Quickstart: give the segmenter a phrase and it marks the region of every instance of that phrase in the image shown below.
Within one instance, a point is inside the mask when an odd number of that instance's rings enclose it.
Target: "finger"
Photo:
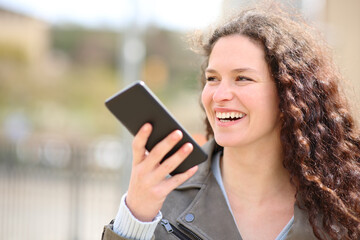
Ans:
[[[145,146],[152,131],[152,127],[150,123],[145,123],[140,129],[136,135],[135,136],[132,143],[133,159],[133,164],[136,164],[142,161],[143,160],[146,153],[146,151]]]
[[[186,158],[192,151],[194,146],[190,143],[185,143],[179,150],[170,157],[163,162],[162,162],[160,166],[156,169],[157,173],[156,175],[162,178],[162,179],[168,175],[176,169]]]
[[[154,147],[150,152],[148,156],[149,161],[147,161],[148,167],[155,167],[165,156],[181,139],[183,135],[181,131],[179,130],[175,130],[162,140],[154,146]]]
[[[164,180],[164,184],[163,187],[169,191],[165,194],[168,194],[169,193],[182,184],[195,174],[198,169],[198,167],[197,165],[193,167],[182,173],[177,174],[171,177]]]

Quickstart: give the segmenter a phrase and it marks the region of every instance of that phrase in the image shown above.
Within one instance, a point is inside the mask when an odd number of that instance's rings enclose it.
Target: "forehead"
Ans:
[[[263,48],[261,44],[256,42],[245,36],[241,35],[231,35],[229,36],[221,37],[214,45],[209,58],[209,67],[212,67],[224,65],[236,68],[241,67],[245,67],[258,69],[267,66],[265,59],[265,53]]]

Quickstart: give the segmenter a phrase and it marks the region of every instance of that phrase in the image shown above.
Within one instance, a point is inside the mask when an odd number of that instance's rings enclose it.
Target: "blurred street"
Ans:
[[[120,199],[127,188],[131,163],[131,136],[104,106],[105,100],[128,84],[139,79],[145,81],[174,116],[200,144],[204,143],[204,114],[200,105],[200,69],[203,59],[189,48],[188,38],[196,29],[209,25],[222,17],[226,17],[228,13],[255,1],[239,0],[194,1],[128,0],[117,1],[93,2],[94,6],[104,6],[104,10],[87,6],[87,2],[48,2],[41,4],[41,0],[0,0],[0,239],[13,240],[26,239],[33,240],[84,240],[101,239],[102,227],[115,217]],[[360,0],[293,0],[289,4],[304,14],[306,20],[319,29],[333,48],[334,55],[345,78],[343,85],[355,115],[360,120],[360,14]]]

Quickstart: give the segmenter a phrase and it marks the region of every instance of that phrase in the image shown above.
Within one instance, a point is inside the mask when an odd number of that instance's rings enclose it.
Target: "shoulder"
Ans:
[[[312,227],[309,221],[309,217],[307,212],[303,209],[298,206],[298,204],[295,204],[294,209],[294,222],[292,227],[287,235],[286,240],[298,240],[305,239],[314,240],[318,239],[314,235]]]

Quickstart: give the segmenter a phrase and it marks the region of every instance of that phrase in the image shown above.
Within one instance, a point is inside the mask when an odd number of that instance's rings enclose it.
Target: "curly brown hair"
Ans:
[[[292,182],[296,188],[297,205],[309,213],[309,221],[312,226],[315,236],[320,239],[360,239],[360,136],[349,110],[348,104],[339,88],[339,82],[343,80],[332,59],[328,46],[300,16],[283,10],[282,6],[272,4],[269,6],[257,7],[245,10],[228,21],[220,25],[208,35],[204,34],[198,39],[205,58],[204,64],[202,68],[202,84],[205,84],[204,70],[208,63],[209,56],[213,47],[219,38],[235,34],[240,34],[260,43],[264,47],[265,57],[277,86],[280,102],[279,106],[282,116],[281,140],[284,152],[283,164],[290,173]],[[213,135],[209,122],[206,120],[208,138]]]

